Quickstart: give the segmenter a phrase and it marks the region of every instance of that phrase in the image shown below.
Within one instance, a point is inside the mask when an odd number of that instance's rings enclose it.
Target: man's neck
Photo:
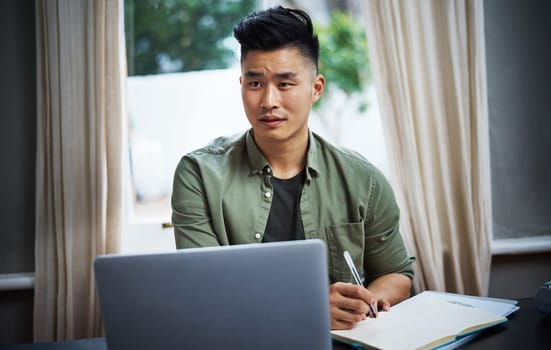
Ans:
[[[277,143],[278,142],[258,144],[257,145],[266,159],[270,164],[272,168],[273,174],[276,178],[283,179],[287,179],[296,175],[302,171],[306,164],[308,144],[308,133],[306,137],[296,140]]]

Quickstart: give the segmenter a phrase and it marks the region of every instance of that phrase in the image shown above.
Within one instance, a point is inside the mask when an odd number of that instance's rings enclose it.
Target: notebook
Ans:
[[[94,268],[108,350],[197,349],[309,349],[330,350],[331,345],[326,247],[322,240],[297,241],[186,249],[167,253],[128,255],[103,255],[96,258]]]
[[[377,318],[370,318],[360,322],[351,330],[333,330],[332,334],[335,339],[367,349],[430,349],[447,347],[490,327],[494,327],[507,321],[504,315],[507,312],[514,312],[518,308],[512,304],[473,297],[456,294],[446,293],[424,292],[394,306],[387,312],[380,312]]]

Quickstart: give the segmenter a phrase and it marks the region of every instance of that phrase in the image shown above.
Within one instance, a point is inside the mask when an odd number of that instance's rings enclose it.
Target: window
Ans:
[[[551,180],[551,158],[549,154],[551,143],[548,132],[551,126],[549,111],[551,106],[549,88],[551,81],[550,67],[551,57],[551,29],[549,25],[550,3],[545,7],[528,5],[524,3],[508,3],[497,1],[484,2],[488,86],[488,102],[490,129],[490,150],[492,177],[492,199],[494,222],[494,239],[500,241],[496,252],[547,250],[551,249]]]
[[[123,235],[123,251],[173,250],[174,240],[171,228],[161,229],[161,223],[170,222],[170,199],[173,173],[178,162],[185,153],[202,146],[218,136],[229,135],[248,129],[249,125],[242,108],[239,81],[239,47],[232,35],[233,25],[257,7],[257,0],[196,1],[184,0],[125,0],[125,24],[129,77],[127,82],[129,126],[129,174],[127,203],[128,223]],[[369,67],[363,26],[350,13],[326,4],[313,6],[309,1],[293,1],[295,5],[304,9],[313,17],[319,35],[321,51],[320,70],[328,80],[326,92],[312,112],[309,125],[313,131],[333,142],[360,152],[383,171],[387,172],[386,157],[374,89],[369,83]],[[275,5],[265,1],[264,7]]]

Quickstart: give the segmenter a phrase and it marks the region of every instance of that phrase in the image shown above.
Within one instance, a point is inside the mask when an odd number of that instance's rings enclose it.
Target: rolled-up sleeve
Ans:
[[[177,249],[220,245],[214,231],[205,190],[198,164],[191,156],[184,156],[179,163],[176,169],[173,182],[172,202],[172,221],[174,228],[176,245]]]
[[[380,276],[390,273],[400,273],[412,278],[414,274],[412,263],[416,260],[414,257],[409,256],[403,241],[399,228],[399,210],[391,186],[381,173],[377,173],[374,177],[371,187],[367,218],[365,222],[365,230],[366,234],[365,239],[364,268],[366,280],[371,281]]]

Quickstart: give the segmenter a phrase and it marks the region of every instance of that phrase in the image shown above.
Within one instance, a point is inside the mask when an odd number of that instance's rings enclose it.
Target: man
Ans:
[[[408,297],[413,274],[412,259],[406,253],[398,227],[399,213],[391,188],[381,173],[357,153],[333,146],[308,129],[308,122],[311,106],[320,98],[326,81],[318,71],[319,44],[308,15],[302,11],[278,7],[250,14],[234,28],[234,34],[241,46],[241,84],[243,107],[252,128],[243,135],[215,139],[212,144],[184,156],[176,169],[172,200],[176,245],[181,248],[319,238],[327,242],[329,262],[331,328],[336,329],[350,328],[369,314],[370,303],[376,310],[388,310],[390,306]],[[368,288],[350,283],[353,279],[343,257],[343,250],[349,250]]]

